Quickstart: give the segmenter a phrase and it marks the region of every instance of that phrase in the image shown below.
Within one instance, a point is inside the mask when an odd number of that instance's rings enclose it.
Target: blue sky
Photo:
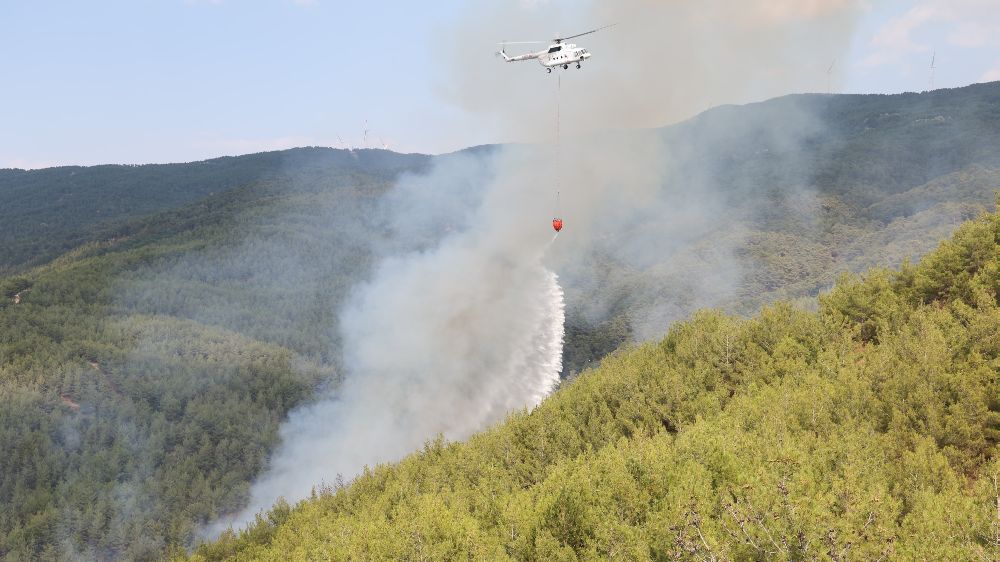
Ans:
[[[0,122],[0,167],[38,167],[62,164],[131,163],[182,161],[307,145],[360,145],[366,120],[371,131],[368,144],[406,151],[442,152],[477,143],[508,140],[441,95],[441,85],[455,69],[444,63],[441,39],[467,23],[474,4],[457,0],[348,2],[343,0],[159,0],[30,1],[0,0]],[[936,87],[951,87],[1000,77],[1000,3],[995,0],[855,0],[863,7],[851,50],[837,62],[839,92],[894,92],[927,89],[931,55],[937,53]],[[482,64],[509,71],[488,52],[482,52]],[[542,0],[519,0],[512,9],[529,10]],[[853,0],[800,0],[815,3],[849,3]]]
[[[1000,0],[884,0],[875,2],[863,19],[855,37],[855,45],[848,60],[844,90],[851,92],[894,92],[929,89],[931,59],[935,56],[934,87],[940,88],[961,86],[976,82],[1000,80]]]

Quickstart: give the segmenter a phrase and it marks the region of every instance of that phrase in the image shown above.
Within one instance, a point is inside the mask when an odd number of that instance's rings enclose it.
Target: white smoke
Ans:
[[[339,315],[346,377],[333,396],[293,412],[281,431],[282,444],[275,453],[267,473],[252,486],[250,505],[244,512],[216,524],[211,531],[246,523],[260,510],[269,508],[280,496],[292,502],[307,496],[316,485],[354,476],[365,466],[397,460],[439,434],[448,439],[462,439],[499,421],[511,411],[537,405],[557,384],[562,366],[564,312],[563,295],[555,274],[542,264],[553,236],[546,219],[536,220],[523,210],[531,208],[533,185],[494,181],[485,189],[467,227],[447,233],[431,248],[412,249],[383,259],[370,282],[359,286]],[[419,240],[409,211],[428,203],[427,198],[451,197],[449,186],[465,177],[466,165],[448,160],[426,177],[412,177],[400,183],[387,202],[390,229]],[[442,228],[441,224],[426,223],[427,229]],[[407,245],[405,240],[397,240],[396,247]]]

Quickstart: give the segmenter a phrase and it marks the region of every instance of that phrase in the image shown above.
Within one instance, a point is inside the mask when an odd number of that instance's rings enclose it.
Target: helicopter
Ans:
[[[565,43],[567,40],[597,32],[616,25],[612,24],[607,26],[566,37],[554,38],[548,49],[514,56],[509,56],[506,52],[506,45],[513,44],[531,44],[546,43],[542,41],[506,42],[499,43],[503,47],[496,54],[503,57],[506,62],[515,62],[536,59],[550,74],[554,68],[561,66],[567,70],[571,64],[575,64],[577,68],[581,68],[581,63],[592,56],[588,50],[571,43]]]

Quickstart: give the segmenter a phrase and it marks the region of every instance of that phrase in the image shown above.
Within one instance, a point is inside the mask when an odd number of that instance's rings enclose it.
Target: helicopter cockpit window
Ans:
[[[555,47],[551,47],[548,52],[550,53],[554,53],[560,51],[562,47],[560,46],[553,46]]]

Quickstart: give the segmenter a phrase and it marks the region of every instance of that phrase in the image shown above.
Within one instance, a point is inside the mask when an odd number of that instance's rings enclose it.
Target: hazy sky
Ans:
[[[361,145],[366,119],[370,127],[368,146],[379,147],[384,140],[394,150],[436,153],[484,143],[510,140],[483,120],[452,105],[445,93],[454,69],[446,61],[457,60],[441,50],[453,48],[458,26],[471,21],[479,3],[456,0],[413,1],[277,0],[0,0],[0,167],[40,167],[62,164],[131,163],[183,161],[308,145]],[[949,87],[1000,79],[1000,0],[866,0],[851,51],[836,63],[835,92],[891,92],[926,90],[930,86],[930,59],[936,51],[935,87]],[[535,62],[506,65],[493,57],[491,43],[504,39],[546,39],[545,37],[487,37],[463,48],[481,51],[481,62],[529,88],[541,69]],[[545,4],[593,4],[579,0],[510,0],[511,9],[530,12]],[[629,41],[627,21],[590,42]],[[613,62],[594,49],[594,58],[582,72],[598,73]],[[827,61],[816,61],[816,91],[825,91]],[[799,0],[801,5],[846,3],[853,0]],[[545,22],[554,32],[576,32],[557,22]],[[737,103],[753,100],[710,100]]]

